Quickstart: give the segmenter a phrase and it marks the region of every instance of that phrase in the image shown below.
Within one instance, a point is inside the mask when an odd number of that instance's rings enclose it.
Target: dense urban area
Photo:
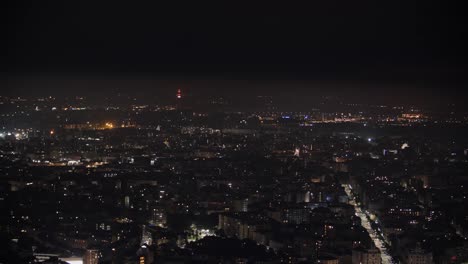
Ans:
[[[251,96],[241,108],[228,97],[215,96],[200,98],[175,88],[170,103],[152,103],[150,98],[134,98],[128,95],[114,94],[95,99],[84,97],[0,97],[0,230],[1,236],[0,263],[140,263],[307,263],[350,264],[399,263],[416,264],[468,262],[468,115],[452,105],[436,108],[406,105],[389,105],[352,103],[333,97],[322,97],[302,110],[288,111],[279,106],[274,96]]]

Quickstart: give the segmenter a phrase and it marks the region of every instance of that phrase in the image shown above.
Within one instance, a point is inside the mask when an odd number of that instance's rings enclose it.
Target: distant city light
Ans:
[[[300,155],[300,149],[299,148],[295,148],[294,155],[294,156],[299,157]]]
[[[383,264],[395,264],[400,251],[424,259],[424,263],[433,263],[431,248],[439,248],[442,253],[456,244],[430,240],[434,224],[444,241],[463,241],[465,214],[458,213],[468,202],[463,183],[468,155],[468,147],[462,135],[454,136],[455,132],[462,133],[468,122],[464,112],[445,116],[418,114],[426,110],[400,109],[377,105],[350,105],[348,114],[344,104],[299,112],[272,108],[269,98],[238,106],[238,97],[231,103],[218,102],[217,96],[197,99],[197,88],[188,94],[175,87],[166,102],[144,97],[146,103],[130,95],[106,96],[106,100],[98,101],[72,96],[52,102],[44,97],[27,99],[0,97],[0,107],[4,108],[0,130],[0,170],[8,184],[0,194],[0,202],[9,208],[5,216],[10,228],[12,242],[18,243],[18,237],[33,239],[32,254],[40,262],[52,257],[65,263],[95,263],[113,258],[131,257],[140,263],[154,262],[156,249],[167,244],[172,256],[181,253],[187,261],[200,259],[198,248],[222,262],[245,255],[234,250],[261,246],[259,253],[276,263],[299,257],[294,252],[309,254],[304,260],[310,262],[323,253],[339,251],[344,244],[347,257],[357,261],[371,259]],[[393,234],[424,243],[424,248],[396,245],[393,252],[392,238]],[[217,250],[226,246],[233,250],[225,260]],[[411,225],[418,230],[416,238],[404,229]],[[51,230],[46,222],[53,219],[60,228]],[[7,249],[22,254],[22,250],[10,243]],[[461,208],[456,214],[446,213],[444,208]],[[442,207],[432,205],[431,200],[444,202]],[[299,243],[285,238],[304,237]],[[284,249],[293,254],[276,254]],[[45,253],[38,253],[44,248],[51,248]],[[429,200],[419,201],[428,194]],[[411,114],[401,116],[404,110]],[[336,255],[331,262],[338,262]],[[72,106],[76,99],[80,104]]]
[[[179,89],[178,88],[177,93],[176,95],[177,99],[181,99],[182,98],[181,89]]]

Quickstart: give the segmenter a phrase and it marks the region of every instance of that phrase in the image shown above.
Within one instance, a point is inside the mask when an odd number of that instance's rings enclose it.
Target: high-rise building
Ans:
[[[179,110],[185,109],[187,107],[186,96],[182,94],[182,90],[180,89],[178,89],[176,94],[176,98],[175,107]]]
[[[85,255],[83,261],[84,264],[98,264],[99,262],[99,250],[93,249],[87,249],[85,253]]]
[[[301,224],[306,222],[309,221],[310,215],[310,209],[299,206],[295,207],[293,207],[287,208],[283,210],[283,223],[297,224]]]
[[[130,198],[128,195],[124,197],[124,204],[125,208],[129,208],[130,206]]]
[[[166,213],[164,209],[165,208],[158,207],[154,207],[156,208],[152,208],[150,220],[150,224],[162,227],[166,225],[167,219]]]
[[[355,264],[380,264],[382,263],[380,251],[376,248],[367,249],[361,248],[357,248],[352,251],[352,263]]]
[[[146,264],[153,263],[154,257],[154,255],[152,251],[150,250],[148,245],[146,244],[144,244],[138,249],[137,254],[138,260],[138,264]]]
[[[405,259],[405,263],[410,264],[432,264],[433,262],[433,257],[431,252],[428,252],[424,250],[418,245],[416,248],[409,251]]]
[[[244,199],[238,199],[233,201],[233,211],[238,212],[248,212],[248,206],[249,202],[248,198]]]
[[[149,246],[152,244],[152,235],[150,231],[148,230],[147,229],[146,225],[143,225],[142,228],[142,234],[141,243],[142,245],[145,244]]]

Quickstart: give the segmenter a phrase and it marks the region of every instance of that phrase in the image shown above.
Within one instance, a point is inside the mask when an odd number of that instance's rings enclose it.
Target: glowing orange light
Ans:
[[[54,133],[54,130],[51,130],[50,133],[50,135],[54,135],[55,131]]]

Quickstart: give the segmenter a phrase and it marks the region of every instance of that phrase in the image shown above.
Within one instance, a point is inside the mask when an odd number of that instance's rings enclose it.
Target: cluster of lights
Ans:
[[[17,133],[19,132],[13,132],[15,133],[9,132],[1,132],[0,134],[0,138],[4,138],[8,136],[14,136],[16,140],[20,140],[24,139],[28,137],[27,133],[23,132]]]

